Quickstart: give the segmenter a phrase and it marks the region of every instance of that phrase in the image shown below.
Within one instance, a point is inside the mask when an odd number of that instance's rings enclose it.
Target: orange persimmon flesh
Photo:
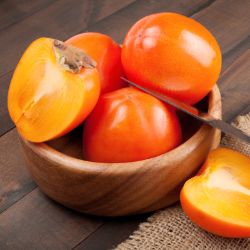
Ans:
[[[185,183],[180,195],[181,204],[184,211],[191,220],[205,230],[214,234],[226,237],[250,237],[250,158],[233,150],[224,148],[218,148],[210,153],[198,176],[193,177]]]
[[[10,86],[8,96],[8,109],[11,117],[21,135],[28,140],[34,142],[40,142],[49,140],[65,134],[80,124],[92,110],[98,99],[100,91],[99,75],[94,65],[94,61],[85,54],[82,55],[80,50],[73,47],[67,47],[63,42],[48,38],[39,38],[32,43],[26,50],[16,68]],[[79,64],[79,60],[75,62],[75,57],[86,60],[86,68]],[[81,64],[85,63],[80,60]],[[58,45],[54,42],[58,41]]]

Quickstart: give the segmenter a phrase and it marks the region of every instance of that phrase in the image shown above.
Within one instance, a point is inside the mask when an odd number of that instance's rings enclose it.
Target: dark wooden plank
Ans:
[[[145,2],[140,0],[126,8],[106,18],[100,23],[95,24],[89,27],[90,30],[99,31],[108,34],[119,42],[122,42],[125,35],[123,30],[128,30],[131,25],[139,19],[144,16],[152,13],[164,11],[172,11],[185,14],[186,15],[192,15],[192,17],[206,26],[216,37],[222,49],[223,54],[227,52],[247,37],[250,32],[250,26],[248,25],[250,21],[250,17],[248,14],[248,10],[250,7],[250,1],[246,0],[242,0],[241,4],[233,0],[224,0],[212,1],[211,4],[197,13],[193,14],[195,8],[199,8],[193,4],[208,4],[204,1],[195,1],[191,2],[187,1],[181,1],[177,8],[175,5],[175,1],[164,1],[150,2],[146,5],[142,3]],[[112,22],[115,18],[116,22]]]
[[[0,213],[10,206],[25,195],[31,191],[36,187],[35,183],[32,180],[25,166],[21,150],[17,136],[16,130],[13,130],[8,133],[4,135],[0,138],[0,184]]]
[[[9,115],[7,107],[7,101],[8,89],[9,83],[11,79],[12,73],[9,73],[0,78],[0,89],[1,87],[0,96],[0,136],[2,135],[9,130],[14,127],[14,125]]]
[[[104,1],[100,0],[93,1],[89,0],[77,0],[73,1],[65,0],[60,0],[50,5],[46,8],[19,22],[11,26],[6,30],[0,31],[0,55],[1,53],[0,62],[0,76],[13,70],[24,49],[35,39],[43,36],[52,37],[64,40],[71,36],[88,27],[88,25],[92,24],[100,20],[133,2],[135,0],[127,0],[123,1],[109,0]]]
[[[224,72],[224,70],[236,60],[248,49],[250,48],[250,36],[249,36],[244,40],[242,41],[238,44],[234,48],[223,55],[223,63],[222,72]]]
[[[112,249],[121,242],[125,240],[128,236],[132,232],[137,229],[139,223],[145,221],[149,214],[145,214],[147,215],[142,215],[130,217],[116,218],[105,219],[104,224],[100,227],[86,239],[80,244],[75,247],[74,250],[101,250]]]
[[[54,0],[35,0],[37,1],[31,0],[4,0],[0,1],[0,30],[1,30],[13,24],[18,22],[40,10],[47,7],[47,6],[52,3],[56,1]]]
[[[31,250],[45,250],[43,249],[52,250],[67,250],[72,248],[94,231],[102,224],[102,219],[95,217],[85,216],[65,208],[55,203],[46,197],[37,189],[35,190],[0,215],[0,249]]]
[[[187,1],[183,0],[179,1],[164,0],[152,1],[139,0],[126,8],[122,9],[101,21],[88,27],[88,30],[105,33],[109,35],[118,42],[121,43],[130,27],[137,21],[144,16],[159,12],[175,12],[189,16],[203,8],[214,2],[209,0],[207,1],[200,0],[194,1],[191,0]]]
[[[249,73],[250,65],[250,48],[245,53],[236,60],[231,66],[226,69],[219,80],[219,86],[221,91],[223,107],[223,117],[225,121],[229,121],[233,120],[236,116],[249,109],[250,103],[250,71]]]

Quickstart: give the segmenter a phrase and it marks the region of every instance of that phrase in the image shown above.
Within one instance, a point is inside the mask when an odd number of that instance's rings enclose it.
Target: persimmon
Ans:
[[[99,98],[98,102],[90,116],[86,119],[83,138],[84,150],[84,157],[88,160],[98,162],[128,162],[141,160],[156,156],[166,152],[174,148],[180,144],[181,140],[181,130],[178,118],[174,110],[169,106],[164,104],[160,101],[152,96],[132,87],[127,87],[103,95]]]
[[[218,148],[210,153],[199,174],[199,175],[189,179],[184,185],[180,197],[182,208],[189,218],[196,224],[207,231],[220,236],[229,237],[250,237],[250,158],[233,150],[224,148]]]
[[[46,38],[39,38],[32,43],[26,50],[19,62],[16,68],[10,84],[8,96],[8,107],[10,115],[18,130],[21,135],[28,140],[34,142],[40,142],[49,140],[65,134],[80,124],[92,110],[98,99],[100,92],[100,84],[98,71],[95,67],[95,61],[79,49],[54,39]]]
[[[174,13],[159,13],[144,17],[132,26],[125,38],[122,49],[122,62],[125,73],[128,79],[153,90],[159,91],[167,95],[189,104],[193,104],[199,101],[210,91],[217,81],[221,68],[221,52],[218,43],[212,34],[203,26],[193,19]]]
[[[97,62],[97,69],[100,75],[101,91],[102,94],[118,89],[125,86],[125,83],[119,78],[123,75],[123,71],[121,61],[121,47],[108,36],[104,34],[92,32],[86,32],[72,37],[65,42],[69,44],[73,45],[81,49]]]

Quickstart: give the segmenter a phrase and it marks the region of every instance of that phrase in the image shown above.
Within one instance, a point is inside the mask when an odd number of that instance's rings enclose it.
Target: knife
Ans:
[[[218,119],[206,113],[200,111],[196,108],[192,106],[165,95],[161,94],[161,93],[150,90],[135,83],[123,77],[121,77],[122,80],[139,89],[146,93],[151,95],[164,102],[170,105],[199,120],[211,126],[220,130],[226,134],[228,134],[236,137],[247,142],[249,145],[250,143],[250,136],[245,133],[239,129],[236,128],[232,126],[220,119]]]

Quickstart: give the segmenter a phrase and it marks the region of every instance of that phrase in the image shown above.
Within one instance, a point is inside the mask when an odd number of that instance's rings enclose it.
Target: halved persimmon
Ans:
[[[95,60],[97,64],[97,69],[100,75],[101,93],[105,93],[116,90],[125,86],[125,84],[120,78],[123,74],[123,70],[121,62],[121,47],[108,36],[107,35],[95,32],[87,32],[83,33],[73,36],[65,42],[81,49]]]
[[[207,160],[201,170],[199,175],[190,179],[185,183],[180,195],[181,204],[184,211],[191,220],[205,230],[214,234],[226,237],[250,237],[250,158],[235,151],[224,148],[218,148],[210,153]]]
[[[95,61],[79,49],[75,48],[55,39],[45,38],[39,38],[32,43],[26,50],[16,68],[10,84],[8,96],[8,107],[10,115],[20,134],[29,141],[38,142],[46,141],[62,135],[68,132],[80,124],[92,110],[98,99],[100,91],[99,75],[95,67]]]

